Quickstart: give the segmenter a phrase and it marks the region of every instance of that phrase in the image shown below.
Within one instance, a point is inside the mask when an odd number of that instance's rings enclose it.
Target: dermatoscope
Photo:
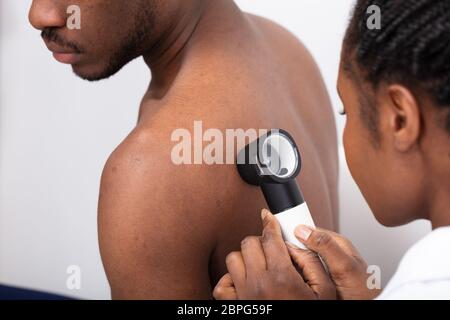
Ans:
[[[300,248],[305,249],[305,246],[295,237],[294,232],[295,228],[299,225],[306,225],[314,228],[315,225],[296,179],[300,172],[302,163],[300,153],[294,140],[290,134],[284,130],[280,129],[273,129],[268,132],[249,144],[238,153],[237,162],[237,167],[240,175],[249,185],[260,186],[268,206],[271,211],[279,221],[284,239]]]

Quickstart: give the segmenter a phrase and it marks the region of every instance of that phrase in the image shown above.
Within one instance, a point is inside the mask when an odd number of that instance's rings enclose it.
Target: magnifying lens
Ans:
[[[285,240],[303,249],[306,249],[304,245],[298,241],[294,234],[295,229],[299,224],[315,227],[313,220],[296,179],[301,169],[301,156],[293,138],[289,133],[281,129],[273,129],[266,134],[249,144],[238,153],[237,162],[237,167],[241,178],[249,184],[262,187],[261,188],[269,208],[278,220],[281,226],[283,236]]]

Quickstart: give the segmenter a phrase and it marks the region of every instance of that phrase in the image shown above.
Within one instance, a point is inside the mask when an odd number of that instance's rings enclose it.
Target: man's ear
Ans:
[[[405,87],[400,85],[390,85],[387,89],[390,109],[389,118],[389,126],[393,135],[394,147],[398,150],[402,152],[406,151],[413,147],[417,142],[420,136],[421,130],[421,112],[418,101],[411,91]]]

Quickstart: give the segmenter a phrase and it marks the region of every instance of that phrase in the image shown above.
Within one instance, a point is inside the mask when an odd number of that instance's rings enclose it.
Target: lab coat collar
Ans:
[[[394,276],[385,289],[385,293],[410,283],[425,282],[433,281],[450,280],[450,227],[443,227],[436,229],[419,241],[412,247],[407,252],[402,259]]]

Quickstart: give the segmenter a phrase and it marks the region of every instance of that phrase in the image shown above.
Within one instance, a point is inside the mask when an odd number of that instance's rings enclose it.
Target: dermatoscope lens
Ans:
[[[298,165],[298,154],[296,149],[289,138],[280,132],[270,134],[264,142],[260,151],[259,160],[260,158],[260,164],[268,170],[268,174],[276,176],[280,178],[288,178],[294,174]]]

